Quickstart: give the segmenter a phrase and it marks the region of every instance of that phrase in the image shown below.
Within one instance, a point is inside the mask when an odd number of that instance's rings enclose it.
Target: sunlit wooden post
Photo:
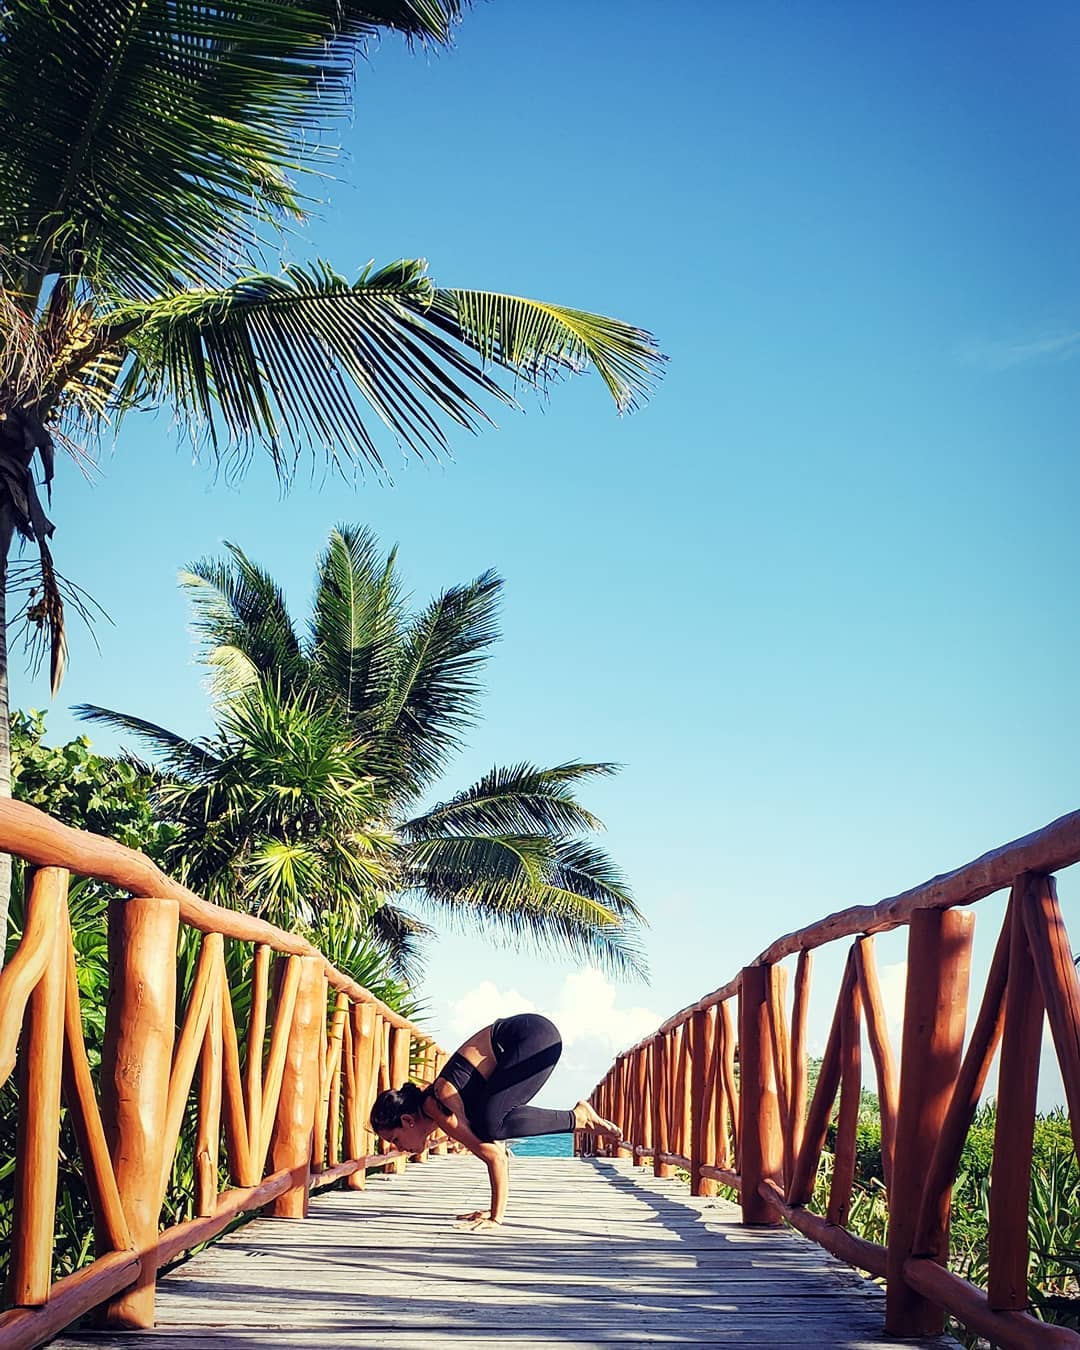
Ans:
[[[898,1107],[888,1236],[886,1328],[890,1334],[906,1336],[939,1335],[945,1320],[941,1309],[905,1284],[904,1263],[911,1254],[923,1188],[960,1062],[966,1017],[973,915],[957,910],[922,910],[913,913],[910,924]],[[939,1260],[943,1265],[947,1256],[947,1242]]]
[[[216,1206],[218,1193],[219,1147],[221,1128],[223,1050],[223,997],[229,997],[221,965],[217,993],[212,1001],[207,1029],[200,1054],[200,1072],[195,1160],[196,1200],[195,1213],[201,1216],[212,1215]]]
[[[749,966],[741,971],[739,998],[740,1126],[741,1161],[740,1166],[743,1223],[775,1225],[783,1221],[772,1201],[760,1194],[759,1187],[764,1180],[779,1180],[783,1162],[783,1144],[780,1126],[775,1067],[772,1062],[769,1014],[769,970],[767,966]]]
[[[101,1316],[104,1325],[121,1328],[148,1328],[154,1325],[155,1259],[162,1196],[161,1177],[169,1161],[164,1156],[164,1125],[175,1033],[176,999],[176,956],[179,910],[176,900],[133,898],[110,902],[108,928],[110,983],[101,1071],[101,1115],[119,1193],[136,1250],[147,1252],[140,1275],[133,1285],[106,1304]]]
[[[307,1217],[311,1170],[320,1081],[320,1058],[323,1053],[326,1001],[322,958],[313,956],[300,957],[300,974],[270,1147],[272,1173],[285,1168],[302,1169],[302,1180],[271,1202],[266,1212],[273,1217],[295,1219]]]
[[[633,1137],[635,1166],[640,1167],[645,1166],[646,1150],[652,1143],[652,1123],[649,1090],[649,1051],[647,1046],[641,1046],[635,1052],[633,1060],[633,1079],[636,1110]]]
[[[601,1116],[609,1119],[612,1108],[611,1103],[611,1074],[610,1069],[601,1081],[598,1091],[596,1108]],[[598,1156],[608,1156],[611,1150],[608,1141],[595,1134],[592,1141],[594,1153]]]
[[[1011,923],[1010,949],[1000,1061],[989,1209],[989,1253],[987,1294],[991,1309],[1006,1311],[1026,1308],[1029,1302],[1027,1277],[1030,1255],[1028,1220],[1033,1143],[1044,1004],[1023,916],[1036,879],[1026,874],[1015,881]]]
[[[692,1079],[690,1053],[691,1024],[687,1021],[679,1025],[675,1034],[677,1038],[677,1072],[674,1099],[674,1118],[673,1131],[675,1135],[671,1150],[689,1159],[692,1146],[692,1105],[691,1101]]]
[[[325,1141],[327,1165],[333,1167],[339,1160],[339,1151],[342,1071],[345,1031],[349,1003],[348,996],[340,991],[336,997],[334,1014],[329,1035],[327,1050],[327,1070],[324,1076],[323,1099],[326,1104],[325,1119],[321,1123],[319,1141]]]
[[[63,908],[69,874],[61,868],[43,868],[31,874],[27,886],[27,923],[39,916],[48,933],[49,954],[44,972],[30,995],[18,1055],[18,1080],[19,1090],[9,1288],[9,1300],[13,1306],[42,1306],[47,1301],[51,1277],[58,1168],[67,956],[67,934]]]
[[[377,1062],[377,1093],[381,1093],[389,1088],[400,1086],[392,1081],[391,1037],[392,1033],[391,1024],[380,1014],[376,1024],[377,1032],[380,1037],[380,1043]]]
[[[406,1027],[392,1027],[390,1031],[389,1049],[390,1065],[390,1085],[396,1089],[409,1079],[411,1043],[411,1031]],[[408,1161],[404,1156],[391,1160],[385,1171],[401,1175],[406,1169]]]
[[[656,1033],[652,1041],[652,1098],[653,1172],[656,1177],[666,1178],[674,1175],[674,1166],[661,1160],[663,1155],[670,1151],[669,1082],[669,1045],[665,1033]]]
[[[720,1004],[718,1028],[721,1042],[720,1065],[724,1094],[730,1119],[733,1149],[733,1156],[722,1165],[732,1164],[738,1173],[741,1163],[740,1128],[740,1095],[736,1081],[735,1066],[737,1045],[734,1021],[729,1000],[725,1000]]]
[[[424,1043],[419,1049],[419,1071],[417,1077],[421,1086],[426,1088],[433,1080],[433,1054],[434,1048],[431,1043]],[[430,1150],[426,1148],[413,1156],[412,1161],[423,1164],[428,1161]]]
[[[791,1070],[790,1139],[789,1144],[790,1166],[786,1177],[789,1183],[796,1158],[801,1148],[806,1119],[808,1087],[807,1025],[812,963],[812,951],[804,950],[799,952],[795,975],[790,1046]]]
[[[715,1009],[694,1012],[690,1026],[690,1047],[692,1071],[691,1092],[691,1115],[692,1125],[690,1182],[691,1194],[697,1196],[711,1196],[716,1194],[718,1183],[701,1175],[701,1165],[714,1163],[715,1133],[715,1085],[716,1069],[715,1046]]]
[[[618,1074],[617,1113],[614,1119],[621,1129],[624,1137],[615,1151],[618,1158],[633,1158],[635,1098],[635,1081],[633,1071],[633,1055],[625,1053],[617,1060]]]
[[[437,1156],[446,1156],[449,1151],[449,1139],[444,1133],[440,1132],[431,1151]],[[437,1079],[442,1070],[448,1056],[436,1048],[434,1052],[434,1066],[433,1079]],[[574,1135],[575,1143],[578,1136]]]
[[[376,1029],[376,1011],[373,1005],[366,1003],[353,1003],[349,1011],[353,1061],[354,1095],[352,1114],[353,1123],[350,1150],[357,1159],[368,1156],[371,1137],[368,1124],[374,1094]],[[362,1166],[347,1177],[346,1182],[347,1189],[362,1190],[366,1184],[366,1169]]]
[[[777,1088],[778,1110],[782,1142],[781,1174],[785,1183],[791,1179],[793,1161],[791,1150],[791,1064],[789,1031],[786,1014],[786,997],[787,971],[782,965],[776,964],[768,967],[768,1020],[769,1036],[768,1051]]]

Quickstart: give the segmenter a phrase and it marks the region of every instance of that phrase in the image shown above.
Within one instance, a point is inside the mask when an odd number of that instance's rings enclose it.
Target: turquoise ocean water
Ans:
[[[526,1157],[551,1157],[556,1158],[571,1157],[573,1153],[573,1136],[568,1133],[539,1136],[510,1141],[510,1148],[513,1156]]]

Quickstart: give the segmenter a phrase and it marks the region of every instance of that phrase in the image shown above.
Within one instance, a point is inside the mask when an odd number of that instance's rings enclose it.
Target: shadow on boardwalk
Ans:
[[[894,1342],[882,1335],[883,1301],[880,1290],[789,1230],[743,1229],[734,1208],[722,1201],[692,1200],[683,1185],[608,1159],[514,1159],[510,1217],[501,1233],[467,1234],[453,1228],[454,1214],[487,1204],[486,1170],[473,1159],[447,1158],[412,1167],[401,1177],[371,1178],[366,1192],[335,1191],[316,1197],[307,1222],[259,1219],[167,1275],[158,1289],[158,1328],[138,1334],[79,1332],[54,1343],[58,1350],[268,1350],[272,1347],[410,1350],[488,1346],[556,1346],[569,1350],[622,1345],[774,1347],[778,1350],[827,1346],[855,1350],[954,1345],[951,1341]]]

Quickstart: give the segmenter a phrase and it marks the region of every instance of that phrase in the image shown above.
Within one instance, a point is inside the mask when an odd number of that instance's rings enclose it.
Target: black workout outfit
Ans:
[[[550,1020],[536,1013],[525,1013],[494,1021],[490,1030],[496,1066],[487,1079],[466,1059],[455,1051],[438,1076],[455,1088],[462,1100],[469,1126],[478,1137],[486,1142],[555,1133],[572,1132],[575,1128],[574,1111],[541,1109],[527,1105],[551,1074],[560,1057],[562,1044],[559,1032]],[[444,1114],[451,1114],[434,1092],[434,1083],[423,1095],[431,1097]]]

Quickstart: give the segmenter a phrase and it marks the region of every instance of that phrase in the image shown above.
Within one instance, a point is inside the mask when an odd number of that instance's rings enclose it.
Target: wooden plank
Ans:
[[[160,1280],[157,1327],[151,1336],[72,1332],[54,1344],[58,1350],[316,1350],[328,1344],[350,1350],[393,1344],[395,1350],[429,1350],[434,1340],[454,1350],[556,1344],[562,1349],[624,1345],[727,1346],[775,1350],[842,1345],[848,1350],[900,1350],[901,1343],[881,1337],[885,1303],[879,1289],[792,1230],[742,1228],[737,1207],[718,1199],[691,1197],[684,1182],[656,1178],[627,1159],[511,1159],[511,1204],[503,1231],[482,1236],[454,1228],[454,1214],[477,1206],[486,1190],[486,1169],[473,1157],[432,1157],[424,1167],[409,1167],[403,1175],[370,1175],[365,1191],[336,1190],[314,1197],[307,1222],[284,1225],[260,1219],[231,1233]],[[953,1342],[922,1340],[902,1345],[947,1349]]]

